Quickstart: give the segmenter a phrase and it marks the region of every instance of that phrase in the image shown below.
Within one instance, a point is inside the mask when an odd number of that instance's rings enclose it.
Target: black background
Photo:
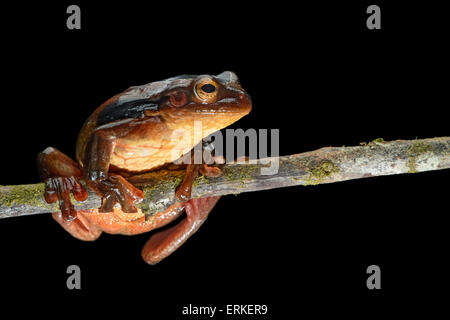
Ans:
[[[239,1],[166,3],[124,1],[118,4],[77,1],[55,4],[30,2],[2,5],[2,131],[1,185],[34,183],[39,180],[35,165],[35,154],[50,145],[73,157],[77,134],[83,122],[103,101],[127,88],[181,74],[217,74],[225,70],[235,71],[253,100],[253,112],[232,127],[280,129],[280,155],[309,151],[325,146],[355,145],[381,137],[387,140],[424,138],[448,135],[448,37],[444,8],[428,2],[369,2],[321,1],[314,4],[284,2],[243,4]],[[55,305],[78,315],[122,313],[132,317],[142,314],[151,319],[180,319],[182,307],[191,304],[224,308],[228,304],[268,304],[270,313],[264,317],[236,316],[231,318],[261,318],[282,319],[310,312],[365,316],[372,313],[384,314],[385,307],[394,307],[401,313],[422,309],[428,312],[436,309],[448,297],[437,290],[448,288],[448,224],[444,221],[448,212],[448,170],[410,175],[382,177],[309,187],[296,187],[223,197],[203,227],[179,250],[156,266],[148,266],[141,260],[140,251],[149,234],[130,237],[104,234],[95,242],[87,243],[74,239],[47,215],[0,220],[0,284],[2,293],[1,308],[7,308],[14,301],[25,307],[13,309],[18,313],[43,310],[54,312]],[[66,30],[66,7],[71,4],[81,5],[82,30]],[[82,289],[70,291],[66,288],[66,268],[72,264],[80,265],[82,272]],[[381,5],[382,30],[366,29],[366,7],[371,4]],[[373,264],[380,265],[382,289],[369,291],[366,286],[366,268]],[[425,297],[432,298],[433,305],[426,304]]]

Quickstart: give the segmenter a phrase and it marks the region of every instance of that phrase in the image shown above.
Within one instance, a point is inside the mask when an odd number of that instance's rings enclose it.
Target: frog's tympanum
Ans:
[[[219,167],[203,164],[187,164],[185,177],[176,191],[177,203],[148,219],[135,205],[143,199],[143,192],[125,179],[131,175],[159,169],[179,159],[210,134],[231,124],[250,112],[251,102],[249,95],[242,89],[235,74],[231,72],[224,72],[216,76],[204,75],[199,76],[185,75],[130,88],[106,101],[87,119],[78,137],[76,151],[76,162],[54,148],[47,148],[38,155],[37,160],[40,176],[45,182],[45,199],[49,204],[58,201],[61,212],[53,213],[53,218],[74,237],[83,240],[92,241],[98,238],[102,232],[131,235],[142,233],[166,225],[186,211],[186,217],[173,227],[154,234],[145,245],[142,251],[143,258],[149,265],[159,262],[181,246],[203,223],[220,197],[189,199],[193,181],[200,174],[217,177],[220,173]],[[77,201],[87,200],[87,190],[80,184],[81,180],[103,199],[100,209],[76,211],[71,203],[70,192]],[[202,134],[194,133],[194,121],[201,121]]]

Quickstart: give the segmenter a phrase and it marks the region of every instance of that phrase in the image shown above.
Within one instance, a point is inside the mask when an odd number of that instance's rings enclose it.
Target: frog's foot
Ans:
[[[142,251],[142,256],[145,261],[150,264],[156,264],[172,253],[177,249],[191,236],[196,232],[207,218],[210,212],[221,196],[216,196],[214,197],[209,197],[193,199],[190,200],[185,203],[186,218],[176,225],[166,230],[154,234],[146,243]]]
[[[77,163],[61,152],[56,149],[49,147],[37,155],[37,163],[40,176],[45,183],[44,197],[47,203],[55,203],[58,199],[63,221],[71,221],[75,219],[77,215],[75,210],[71,202],[70,195],[71,191],[76,201],[83,201],[87,199],[88,194],[85,188],[80,184],[79,179],[82,175],[82,173],[77,164]]]
[[[101,229],[97,227],[87,219],[84,215],[85,210],[83,210],[78,212],[77,219],[69,222],[64,219],[61,212],[56,212],[52,214],[52,217],[68,232],[74,237],[81,240],[86,241],[93,241],[97,239],[101,235],[102,231]]]
[[[143,191],[135,187],[120,175],[110,175],[108,178],[94,182],[95,186],[94,187],[103,198],[103,202],[98,212],[112,212],[114,207],[117,203],[120,204],[122,211],[128,213],[137,213],[137,208],[133,205],[142,201],[144,197]]]
[[[62,177],[48,178],[45,182],[45,186],[44,197],[47,203],[53,203],[58,200],[60,211],[61,209],[62,217],[66,222],[72,221],[77,218],[77,213],[71,201],[70,196],[71,191],[74,197],[78,201],[83,201],[87,199],[88,195],[87,191],[82,187],[77,178],[73,177]]]

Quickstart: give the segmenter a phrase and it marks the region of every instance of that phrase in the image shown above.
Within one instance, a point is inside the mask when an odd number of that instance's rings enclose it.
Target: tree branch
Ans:
[[[193,198],[217,195],[233,194],[299,185],[313,185],[378,176],[429,171],[450,168],[450,137],[406,141],[402,140],[387,142],[378,139],[366,144],[353,147],[327,147],[315,151],[283,157],[262,159],[245,164],[241,163],[235,163],[223,165],[223,176],[216,178],[200,177],[196,179],[192,192]],[[163,170],[129,178],[130,182],[139,187],[143,188],[145,195],[144,201],[138,205],[148,215],[163,210],[174,203],[174,190],[182,180],[185,171],[173,171]],[[49,205],[43,200],[44,183],[27,185],[0,186],[0,218],[37,214],[58,211],[57,205]],[[100,206],[100,198],[90,191],[88,200],[83,202],[77,202],[72,198],[76,209],[92,209]],[[264,174],[272,168],[276,168],[277,161],[279,165],[278,171],[273,174]]]

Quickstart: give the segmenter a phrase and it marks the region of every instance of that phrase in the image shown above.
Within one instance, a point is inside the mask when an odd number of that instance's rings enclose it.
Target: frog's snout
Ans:
[[[222,101],[233,101],[233,103],[228,106],[233,109],[233,111],[244,115],[250,112],[252,108],[252,104],[250,96],[240,85],[239,79],[235,73],[231,71],[225,71],[214,77],[227,89],[227,97]]]
[[[242,90],[240,94],[239,92],[238,98],[240,99],[241,103],[244,107],[250,111],[252,107],[252,103],[250,95],[246,92]]]

